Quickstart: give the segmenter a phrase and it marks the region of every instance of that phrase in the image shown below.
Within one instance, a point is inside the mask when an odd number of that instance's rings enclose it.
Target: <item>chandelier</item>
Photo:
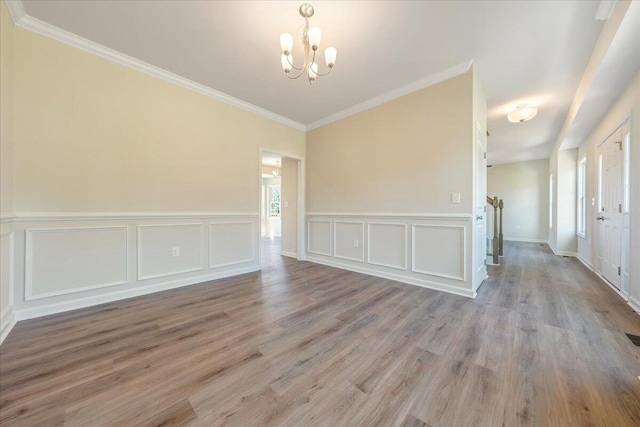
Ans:
[[[293,64],[294,59],[292,54],[293,42],[293,36],[289,33],[283,33],[280,37],[281,51],[282,49],[281,61],[283,69],[287,77],[291,79],[296,79],[306,73],[310,85],[313,84],[317,77],[327,75],[332,69],[335,63],[337,52],[336,48],[328,46],[325,50],[325,61],[328,71],[324,73],[318,72],[318,64],[315,62],[321,39],[321,30],[317,27],[309,27],[309,19],[314,15],[314,8],[309,4],[305,3],[300,6],[299,11],[300,15],[304,18],[305,22],[298,30],[298,34],[304,51],[304,61],[302,66],[298,67]],[[298,75],[292,76],[292,69],[298,71]]]

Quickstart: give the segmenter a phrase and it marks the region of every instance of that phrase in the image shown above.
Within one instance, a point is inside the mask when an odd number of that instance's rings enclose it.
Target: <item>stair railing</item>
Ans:
[[[496,196],[492,198],[487,195],[487,203],[491,205],[494,209],[492,218],[493,226],[493,235],[490,255],[492,255],[492,263],[498,265],[499,263],[499,257],[504,255],[503,228],[503,223],[502,219],[504,204],[503,200]],[[499,210],[499,217],[498,214],[498,208]]]

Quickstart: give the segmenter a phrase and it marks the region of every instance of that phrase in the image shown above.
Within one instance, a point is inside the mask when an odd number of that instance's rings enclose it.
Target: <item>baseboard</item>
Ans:
[[[630,297],[628,301],[628,305],[631,306],[632,309],[639,314],[640,314],[640,300],[637,299],[633,297]]]
[[[0,346],[2,343],[9,334],[15,325],[17,321],[15,314],[13,310],[13,306],[9,305],[4,311],[0,317]]]
[[[576,256],[577,260],[579,261],[586,267],[591,271],[595,271],[593,265],[589,262],[583,257],[578,253]]]
[[[297,254],[295,253],[290,252],[286,251],[280,251],[280,255],[297,259]]]
[[[504,237],[503,240],[506,241],[520,242],[529,243],[541,243],[548,244],[548,240],[540,239],[521,238],[513,237]]]
[[[307,261],[355,272],[383,278],[421,287],[453,294],[471,298],[475,298],[477,294],[475,291],[457,288],[444,284],[400,275],[371,269],[364,267],[360,267],[325,259],[307,255]]]
[[[93,306],[140,296],[201,283],[252,272],[259,271],[260,267],[257,265],[252,265],[247,267],[177,280],[166,282],[105,294],[40,306],[15,310],[15,319],[19,321]]]
[[[554,255],[561,256],[577,257],[577,253],[576,252],[560,251],[556,250],[556,248],[549,242],[547,242],[548,245],[551,249],[554,254]]]

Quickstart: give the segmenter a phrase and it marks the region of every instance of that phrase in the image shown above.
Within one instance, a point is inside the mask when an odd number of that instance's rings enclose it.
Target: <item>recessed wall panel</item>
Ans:
[[[156,225],[148,225],[138,226],[138,279],[142,280],[162,277],[201,270],[203,262],[203,239],[202,224],[178,224]]]
[[[337,258],[360,262],[364,261],[364,222],[344,221],[334,221],[334,244],[335,248],[334,256]]]
[[[465,228],[461,226],[427,225],[413,225],[413,231],[412,272],[460,280],[465,280],[465,263],[464,259],[465,241]]]
[[[407,227],[405,224],[385,223],[369,223],[368,226],[368,258],[367,262],[370,264],[404,270],[407,270]]]
[[[210,268],[217,268],[232,265],[256,261],[256,251],[254,247],[255,236],[254,235],[254,222],[222,222],[209,224],[210,255],[209,264]]]
[[[325,220],[308,220],[308,252],[314,254],[329,256],[331,256],[331,221]]]
[[[25,288],[25,300],[47,297],[103,287],[119,285],[127,283],[127,227],[85,227],[77,228],[26,229]]]

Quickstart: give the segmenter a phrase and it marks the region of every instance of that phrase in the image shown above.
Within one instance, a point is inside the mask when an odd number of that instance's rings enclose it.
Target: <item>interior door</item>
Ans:
[[[598,175],[598,211],[596,215],[598,233],[599,251],[598,257],[601,275],[619,290],[621,283],[621,260],[623,217],[622,211],[623,207],[623,171],[622,130],[618,129],[597,148]]]
[[[486,151],[486,133],[477,122],[476,124],[475,137],[475,199],[474,246],[474,291],[487,276],[486,269],[486,253],[487,231],[486,226],[487,222],[486,206],[487,184]]]

